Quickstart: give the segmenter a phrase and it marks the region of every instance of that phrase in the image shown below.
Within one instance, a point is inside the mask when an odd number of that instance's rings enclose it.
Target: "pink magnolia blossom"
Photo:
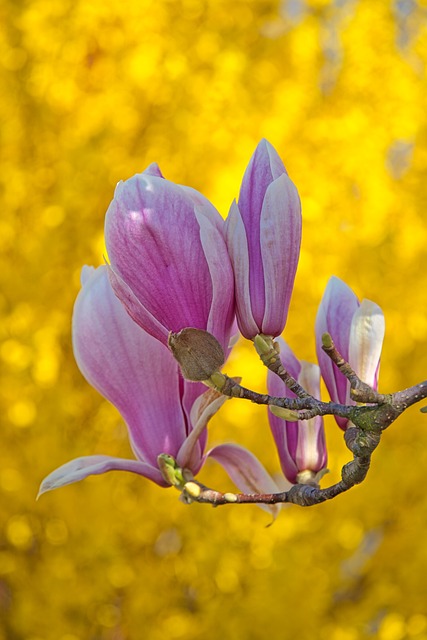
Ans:
[[[227,399],[199,383],[186,382],[179,373],[178,366],[168,349],[159,341],[140,328],[130,317],[114,294],[107,273],[107,266],[96,269],[85,267],[82,273],[82,288],[76,300],[73,317],[73,345],[77,364],[88,382],[94,387],[118,409],[126,423],[135,459],[124,459],[103,455],[95,455],[74,459],[52,472],[41,484],[40,494],[87,477],[113,470],[129,471],[142,475],[161,486],[169,486],[158,467],[158,455],[167,453],[174,458],[179,466],[197,474],[208,456],[218,460],[242,489],[257,486],[259,490],[270,492],[278,489],[259,461],[250,453],[236,445],[223,444],[204,454],[207,436],[206,426],[210,418]]]
[[[298,193],[276,151],[268,141],[262,139],[251,159],[243,178],[238,203],[233,202],[226,223],[226,239],[234,271],[237,321],[241,332],[249,340],[260,334],[276,337],[283,331],[287,317],[299,255],[301,239],[301,207]]]
[[[106,246],[111,264],[109,276],[114,290],[132,318],[146,331],[166,345],[169,331],[177,332],[186,327],[192,327],[209,331],[215,336],[226,351],[234,317],[234,286],[232,269],[224,237],[224,222],[212,204],[194,189],[178,185],[164,179],[157,165],[153,164],[146,171],[118,184],[106,216],[105,227]]]
[[[380,307],[375,303],[365,299],[360,303],[356,295],[342,280],[334,276],[329,281],[320,304],[316,320],[316,347],[318,360],[323,378],[332,401],[343,404],[355,404],[350,397],[350,384],[322,349],[322,335],[326,332],[330,334],[339,352],[350,365],[362,381],[377,390],[380,358],[385,329],[384,315]],[[343,429],[347,428],[348,420],[338,416],[334,416],[338,424]]]
[[[282,419],[269,411],[269,420],[272,433],[276,444],[283,473],[292,484],[299,481],[298,475],[302,476],[303,472],[309,471],[315,474],[326,468],[327,456],[323,420],[322,416],[317,416],[309,420],[290,422]],[[314,397],[320,399],[320,371],[317,365],[298,360],[283,339],[279,338],[280,350],[280,359],[285,369]],[[267,381],[269,394],[275,396],[294,398],[295,394],[289,390],[278,376],[269,371]]]

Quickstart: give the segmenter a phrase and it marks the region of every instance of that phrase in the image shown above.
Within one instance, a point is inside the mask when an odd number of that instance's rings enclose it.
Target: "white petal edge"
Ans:
[[[349,363],[362,381],[374,387],[376,373],[380,359],[385,330],[385,322],[384,315],[380,307],[375,303],[365,298],[358,309],[353,316],[350,332],[349,357]]]

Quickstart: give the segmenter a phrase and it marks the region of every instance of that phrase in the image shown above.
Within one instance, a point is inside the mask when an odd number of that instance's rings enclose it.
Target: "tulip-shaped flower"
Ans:
[[[175,184],[165,179],[156,165],[151,165],[146,171],[118,184],[106,216],[105,227],[106,246],[111,263],[110,280],[115,292],[133,319],[146,331],[166,345],[169,331],[178,332],[186,326],[206,330],[215,336],[226,351],[234,315],[234,286],[232,269],[224,237],[224,222],[212,204],[195,190]]]
[[[325,469],[327,461],[327,454],[322,416],[317,416],[309,420],[291,422],[278,417],[281,410],[270,406],[269,415],[270,426],[276,444],[282,469],[286,478],[292,483],[313,481],[318,473]],[[307,391],[315,398],[320,399],[320,371],[317,365],[298,360],[283,339],[279,338],[280,350],[280,358],[283,366],[299,383]],[[289,390],[278,376],[269,371],[267,381],[269,394],[275,396],[295,398],[295,394]],[[276,412],[276,415],[272,413],[271,409]]]
[[[226,223],[226,239],[234,270],[237,319],[240,331],[247,339],[252,339],[258,334],[276,337],[283,331],[286,322],[299,256],[301,237],[301,207],[298,193],[276,151],[268,141],[262,139],[251,159],[243,178],[238,203],[233,202]]]
[[[380,358],[385,329],[384,315],[380,307],[375,303],[365,299],[360,303],[353,291],[341,280],[335,276],[330,278],[318,310],[316,321],[316,347],[318,360],[323,378],[332,401],[347,405],[356,403],[350,398],[350,386],[348,381],[322,349],[322,335],[327,332],[331,335],[337,349],[343,357],[351,366],[362,381],[377,389]],[[334,416],[341,429],[346,429],[349,420],[338,416]]]
[[[207,435],[206,426],[209,419],[227,399],[201,384],[184,381],[179,373],[178,366],[167,347],[140,328],[130,317],[114,294],[107,273],[107,267],[103,266],[95,270],[85,267],[82,274],[83,287],[76,300],[73,317],[73,345],[78,366],[87,380],[120,411],[127,425],[131,446],[136,456],[135,460],[96,455],[79,458],[67,463],[50,474],[41,484],[40,494],[90,476],[113,470],[124,470],[139,474],[164,487],[170,484],[160,470],[158,456],[164,454],[172,456],[178,466],[194,475],[199,471],[207,455],[212,456],[226,469],[232,479],[245,490],[253,484],[258,485],[262,491],[274,491],[276,486],[257,459],[249,452],[236,445],[228,444],[221,445],[204,454]]]

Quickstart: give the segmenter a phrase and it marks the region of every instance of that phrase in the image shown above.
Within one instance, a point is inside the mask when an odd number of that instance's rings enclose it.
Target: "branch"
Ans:
[[[353,459],[342,468],[340,481],[329,487],[322,489],[312,482],[295,484],[289,491],[267,494],[221,493],[202,484],[187,475],[186,471],[179,468],[171,456],[160,455],[165,479],[182,491],[183,499],[187,502],[208,503],[214,505],[260,503],[264,504],[293,503],[302,506],[310,506],[334,498],[364,480],[369,469],[372,453],[379,444],[382,432],[387,428],[410,406],[427,397],[427,380],[395,394],[381,394],[362,381],[338,351],[328,333],[322,336],[322,348],[350,383],[352,401],[363,404],[343,405],[331,402],[323,402],[311,396],[284,368],[280,360],[278,346],[271,337],[259,335],[255,337],[254,344],[264,364],[273,372],[281,378],[297,397],[291,398],[276,397],[255,392],[240,385],[237,381],[222,373],[218,368],[223,360],[221,348],[212,335],[207,342],[203,331],[190,328],[175,334],[170,334],[169,344],[187,379],[199,380],[226,396],[245,399],[258,404],[278,407],[288,410],[290,420],[307,420],[315,416],[332,415],[348,418],[349,422],[344,437],[347,446],[353,454]]]
[[[194,502],[211,504],[217,506],[228,504],[267,504],[292,503],[304,507],[322,503],[347,491],[355,485],[361,483],[366,476],[369,469],[372,452],[379,444],[381,432],[373,432],[367,436],[362,430],[356,427],[351,427],[345,433],[345,439],[347,446],[354,454],[354,458],[342,468],[341,481],[324,489],[309,484],[296,484],[290,490],[278,493],[265,494],[223,493],[209,488],[195,480],[186,483],[183,488],[183,496],[185,501],[189,503]]]

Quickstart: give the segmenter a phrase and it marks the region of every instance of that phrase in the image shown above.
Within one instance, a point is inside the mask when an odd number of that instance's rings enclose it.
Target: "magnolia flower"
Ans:
[[[177,332],[187,326],[210,331],[226,350],[234,317],[234,286],[232,269],[223,234],[224,222],[212,204],[195,190],[175,184],[163,178],[157,165],[151,165],[146,171],[118,184],[113,199],[106,214],[105,229],[107,251],[111,262],[110,279],[114,290],[132,318],[146,331],[166,345],[169,331]]]
[[[276,444],[283,473],[291,483],[303,482],[312,480],[317,473],[325,469],[327,461],[327,454],[322,416],[317,416],[309,420],[289,422],[279,417],[281,410],[270,406],[269,420],[272,433]],[[281,362],[288,373],[297,380],[302,387],[315,398],[320,399],[320,371],[317,365],[298,360],[283,339],[279,338]],[[295,398],[295,394],[289,390],[280,378],[269,370],[267,381],[269,394],[275,396]]]
[[[299,255],[301,236],[301,207],[298,193],[276,151],[268,141],[261,140],[244,174],[238,203],[233,202],[226,223],[226,239],[234,271],[237,320],[241,333],[247,338],[252,340],[259,333],[275,337],[283,331],[287,317]]]
[[[337,349],[343,357],[351,366],[362,381],[377,389],[380,358],[385,329],[384,315],[380,307],[375,303],[365,299],[360,303],[353,291],[341,280],[333,275],[329,281],[320,304],[316,320],[316,347],[318,360],[323,378],[332,401],[347,405],[356,403],[350,398],[350,386],[348,381],[322,349],[322,335],[327,332],[331,335]],[[344,430],[347,426],[348,420],[335,415],[338,425]]]
[[[63,465],[48,476],[41,485],[40,494],[87,477],[113,470],[130,471],[146,477],[161,486],[169,486],[159,467],[158,455],[167,454],[175,459],[178,466],[194,475],[198,473],[208,455],[219,461],[232,478],[244,490],[256,486],[262,491],[270,492],[278,489],[258,460],[249,452],[236,445],[221,445],[204,454],[207,436],[206,424],[227,398],[199,383],[188,383],[180,376],[177,364],[168,349],[138,326],[129,316],[113,292],[107,274],[107,266],[96,269],[84,267],[82,274],[82,288],[76,300],[73,317],[73,345],[77,364],[87,380],[120,411],[127,425],[131,445],[136,458],[131,460],[99,455],[78,458]]]

